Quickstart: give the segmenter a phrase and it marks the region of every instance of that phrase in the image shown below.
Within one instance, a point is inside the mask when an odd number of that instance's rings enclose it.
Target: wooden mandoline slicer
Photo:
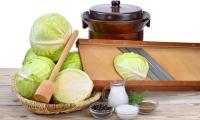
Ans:
[[[78,39],[77,46],[79,50],[84,71],[89,75],[94,82],[95,90],[101,90],[107,85],[108,85],[111,80],[123,80],[117,73],[114,68],[113,63],[114,57],[122,53],[129,52],[134,52],[143,56],[148,60],[150,68],[148,76],[145,80],[133,80],[127,82],[127,88],[133,90],[165,90],[169,91],[174,90],[172,91],[183,90],[200,90],[200,43],[187,43],[153,42],[136,41],[122,40],[98,40]]]

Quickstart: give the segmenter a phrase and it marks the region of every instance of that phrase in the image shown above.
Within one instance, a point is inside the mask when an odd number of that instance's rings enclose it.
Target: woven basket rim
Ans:
[[[96,100],[100,99],[101,95],[101,92],[96,92],[94,91],[91,96],[83,101],[76,103],[65,103],[51,104],[43,103],[28,99],[20,95],[16,90],[16,84],[15,86],[16,82],[15,78],[16,76],[16,75],[17,74],[13,75],[11,79],[12,81],[12,90],[15,96],[23,103],[25,100],[27,104],[28,103],[33,104],[40,106],[56,107],[56,106],[60,107],[58,106],[72,106],[70,107],[84,106],[85,102],[90,101],[90,100],[93,101],[98,101]],[[62,112],[61,110],[60,112]]]

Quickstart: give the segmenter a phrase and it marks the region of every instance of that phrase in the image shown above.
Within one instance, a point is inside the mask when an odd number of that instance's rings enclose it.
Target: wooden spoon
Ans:
[[[61,67],[65,59],[73,45],[78,35],[78,31],[76,30],[75,30],[70,37],[67,43],[66,44],[65,48],[64,48],[62,53],[56,65],[52,71],[51,76],[50,74],[49,80],[46,80],[41,83],[36,92],[34,96],[33,97],[34,100],[40,102],[45,103],[49,103],[54,91],[53,82],[55,79],[60,70]]]

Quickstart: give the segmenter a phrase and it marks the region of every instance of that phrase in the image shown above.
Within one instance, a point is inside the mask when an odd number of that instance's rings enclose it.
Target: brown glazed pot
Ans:
[[[142,11],[141,7],[136,6],[123,4],[121,5],[120,6],[120,1],[112,1],[112,5],[106,4],[94,6],[95,7],[90,8],[90,11],[85,11],[87,12],[82,13],[82,19],[83,27],[84,29],[88,27],[89,29],[89,38],[92,39],[123,39],[128,40],[126,39],[133,40],[143,40],[143,30],[145,26],[150,27],[150,15],[148,12]],[[119,4],[115,5],[117,6],[113,6],[113,2],[118,2]]]

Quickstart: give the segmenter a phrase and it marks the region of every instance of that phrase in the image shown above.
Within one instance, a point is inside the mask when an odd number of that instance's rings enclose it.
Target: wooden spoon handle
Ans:
[[[76,30],[75,30],[70,37],[67,43],[66,44],[65,48],[64,48],[62,53],[56,65],[52,71],[51,76],[50,74],[49,80],[52,81],[54,80],[59,72],[61,67],[65,60],[65,59],[67,56],[74,43],[75,42],[79,32]]]

